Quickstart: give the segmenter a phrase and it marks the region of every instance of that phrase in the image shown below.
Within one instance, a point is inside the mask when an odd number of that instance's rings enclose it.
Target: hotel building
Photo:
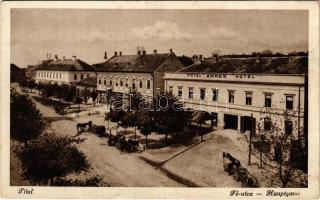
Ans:
[[[212,63],[204,60],[200,57],[199,61],[185,68],[174,73],[166,73],[164,77],[166,90],[179,98],[184,102],[185,107],[198,111],[203,111],[207,112],[212,116],[211,125],[218,127],[234,129],[243,132],[250,130],[252,126],[258,128],[260,127],[266,131],[270,130],[270,125],[271,121],[276,120],[283,125],[283,130],[287,133],[299,134],[295,126],[303,128],[305,111],[306,95],[306,77],[308,57],[281,57],[276,58],[272,57],[262,58],[220,58]],[[252,124],[251,115],[254,119]]]

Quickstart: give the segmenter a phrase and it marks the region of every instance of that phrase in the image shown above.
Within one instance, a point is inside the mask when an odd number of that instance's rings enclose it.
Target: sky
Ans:
[[[80,59],[90,64],[98,63],[103,61],[105,50],[110,58],[116,51],[120,51],[124,54],[135,54],[138,46],[143,46],[147,53],[152,53],[155,48],[160,53],[165,53],[172,49],[178,55],[184,55],[191,56],[198,53],[208,57],[217,52],[221,54],[233,54],[249,53],[269,49],[275,52],[308,51],[308,12],[300,10],[232,10],[177,10],[107,9],[11,9],[11,62],[21,67],[33,65],[46,58],[47,53],[61,57],[71,58],[74,54]]]

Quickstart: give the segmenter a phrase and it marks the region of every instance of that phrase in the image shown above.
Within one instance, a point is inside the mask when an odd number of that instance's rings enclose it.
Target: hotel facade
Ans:
[[[206,63],[199,60],[196,64],[174,73],[166,73],[164,77],[166,91],[178,97],[184,103],[185,107],[193,110],[208,112],[212,117],[211,125],[217,127],[234,129],[243,132],[250,130],[252,126],[263,131],[270,131],[271,122],[281,124],[285,133],[299,134],[297,130],[303,128],[304,122],[306,94],[305,92],[306,80],[306,75],[303,73],[294,74],[260,73],[245,73],[247,72],[238,73],[228,72],[227,65],[222,65],[223,71],[218,63]],[[253,122],[250,118],[253,117]]]

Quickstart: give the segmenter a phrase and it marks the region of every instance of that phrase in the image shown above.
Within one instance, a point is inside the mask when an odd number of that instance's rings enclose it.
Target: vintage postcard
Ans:
[[[219,199],[319,199],[319,2],[152,2],[41,2],[1,2],[1,196],[8,198],[123,198]]]

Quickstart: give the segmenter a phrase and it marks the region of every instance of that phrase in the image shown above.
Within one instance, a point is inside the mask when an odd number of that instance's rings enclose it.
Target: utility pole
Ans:
[[[251,165],[251,145],[252,141],[253,127],[253,116],[251,113],[251,118],[250,119],[251,123],[251,127],[249,135],[249,150],[248,161],[248,165]]]

